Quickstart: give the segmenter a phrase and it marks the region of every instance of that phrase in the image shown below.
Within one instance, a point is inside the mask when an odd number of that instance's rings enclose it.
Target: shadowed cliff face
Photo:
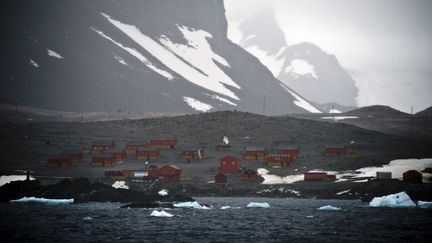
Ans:
[[[7,34],[4,38],[1,71],[0,97],[15,100],[25,105],[49,109],[72,111],[99,111],[136,110],[148,112],[185,113],[220,110],[238,110],[254,112],[263,112],[263,97],[266,96],[266,114],[302,113],[307,111],[295,104],[295,97],[284,89],[279,81],[254,57],[227,39],[227,24],[223,2],[218,0],[205,1],[191,0],[158,0],[121,2],[112,0],[79,1],[63,0],[23,1],[19,0],[2,3],[0,25]]]

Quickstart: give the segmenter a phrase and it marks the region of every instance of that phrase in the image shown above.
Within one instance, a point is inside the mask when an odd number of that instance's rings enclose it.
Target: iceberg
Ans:
[[[74,199],[48,199],[44,198],[28,197],[23,197],[23,198],[15,200],[12,200],[9,202],[14,203],[32,204],[51,205],[68,205],[74,203]]]
[[[194,201],[192,202],[182,202],[174,204],[173,206],[177,208],[187,208],[204,209],[210,209],[209,207],[202,205],[201,206],[198,202]]]
[[[173,215],[162,210],[162,211],[153,210],[150,216],[157,217],[173,217]]]
[[[163,189],[159,191],[158,194],[158,195],[163,196],[167,196],[168,195],[168,191],[165,189]]]
[[[251,202],[246,206],[249,208],[270,208],[270,204],[266,202],[261,203],[257,202]]]
[[[329,205],[325,205],[327,206],[323,206],[319,208],[318,209],[318,210],[327,211],[337,211],[341,209],[340,207],[336,207]]]
[[[84,217],[83,220],[90,221],[88,220],[93,220],[93,218],[89,216],[88,217]]]
[[[418,204],[417,202],[418,207],[423,208],[431,208],[432,206],[432,202],[426,201],[418,201]]]
[[[416,205],[411,199],[406,192],[399,192],[401,193],[391,194],[386,196],[378,197],[373,198],[373,199],[369,204],[370,207],[384,207],[405,208],[409,208],[416,207]]]
[[[223,206],[219,209],[223,210],[228,209],[239,209],[242,207],[235,207],[227,206]]]

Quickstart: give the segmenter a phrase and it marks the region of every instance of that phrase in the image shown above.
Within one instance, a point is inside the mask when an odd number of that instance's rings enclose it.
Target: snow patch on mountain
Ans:
[[[308,75],[316,79],[318,78],[318,77],[315,71],[315,67],[306,61],[301,59],[293,59],[295,60],[291,60],[290,65],[286,67],[285,72],[286,73],[290,73],[295,75],[298,76]]]
[[[159,68],[154,65],[144,56],[141,53],[134,49],[129,47],[124,46],[123,44],[116,41],[99,30],[93,27],[91,27],[91,29],[106,39],[110,41],[130,54],[138,59],[143,63],[149,68],[151,69],[162,76],[170,80],[174,79],[173,75],[167,71],[164,70]],[[128,65],[127,64],[124,60],[122,61],[124,62],[120,61],[116,56],[115,59],[124,65]]]
[[[213,106],[209,104],[205,103],[190,97],[183,97],[184,100],[189,106],[198,111],[206,112],[211,110],[212,108],[213,110]]]
[[[236,100],[240,100],[234,92],[227,88],[224,84],[228,84],[234,87],[241,88],[230,79],[217,80],[222,76],[212,76],[215,72],[221,75],[219,71],[213,71],[209,69],[215,66],[207,67],[199,66],[205,69],[198,72],[199,67],[192,66],[177,56],[188,55],[186,52],[180,55],[173,51],[179,52],[183,47],[168,44],[172,43],[169,39],[162,37],[159,40],[164,42],[167,46],[160,44],[148,36],[142,33],[136,26],[123,23],[112,18],[108,14],[101,13],[108,21],[128,36],[166,66],[187,80],[199,86],[217,93],[227,96]],[[200,52],[204,50],[208,47],[203,44],[201,39],[207,37],[203,36],[203,32],[199,32],[200,40],[195,40],[194,45],[199,47]],[[195,59],[186,61],[193,61],[194,63],[198,60],[202,60],[195,57]],[[198,38],[193,33],[191,38]],[[216,57],[218,61],[224,62],[221,59]],[[192,55],[198,55],[196,52]],[[213,55],[213,58],[218,55]]]
[[[34,61],[35,60],[30,59],[29,62],[29,64],[37,68],[39,67],[39,64]]]
[[[322,113],[321,111],[316,108],[311,104],[291,90],[283,84],[281,83],[280,85],[289,93],[293,96],[296,100],[293,101],[295,105],[296,105],[312,113]]]
[[[217,95],[211,95],[207,93],[202,93],[204,94],[211,97],[213,99],[215,99],[223,102],[233,106],[237,106],[237,104],[227,99]]]
[[[60,59],[63,59],[63,57],[58,53],[52,50],[48,49],[47,50],[47,54],[52,57]]]
[[[125,61],[125,60],[118,56],[115,56],[115,59],[120,63],[126,66],[128,66],[128,65]]]
[[[285,58],[281,58],[280,55],[283,51],[286,48],[281,48],[281,49],[278,53],[274,55],[270,55],[265,51],[261,50],[259,47],[255,46],[251,46],[244,49],[259,59],[261,63],[267,67],[272,73],[274,77],[278,76],[284,64],[285,60]]]

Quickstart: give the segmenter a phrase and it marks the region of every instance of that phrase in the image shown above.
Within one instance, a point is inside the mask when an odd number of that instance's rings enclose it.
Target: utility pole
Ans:
[[[414,109],[412,104],[411,106],[411,115],[412,117],[414,113]]]
[[[81,153],[83,150],[83,116],[81,113],[80,125],[81,131],[80,143]]]
[[[263,99],[263,112],[262,110],[263,115],[265,115],[266,101],[266,97],[264,94]]]

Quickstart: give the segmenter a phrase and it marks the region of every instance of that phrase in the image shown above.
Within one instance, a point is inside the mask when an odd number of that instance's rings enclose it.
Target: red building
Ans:
[[[242,165],[242,161],[234,157],[230,156],[226,156],[220,160],[220,164],[219,171],[222,173],[237,173],[239,172]]]
[[[261,177],[253,170],[246,170],[242,172],[240,176],[240,180],[251,181],[256,181],[261,179]]]
[[[172,165],[167,165],[158,169],[158,173],[159,181],[161,181],[163,183],[174,183],[180,181],[182,170],[176,166]]]
[[[150,140],[147,146],[158,149],[174,149],[178,147],[178,143],[177,139],[168,139],[163,140],[157,139],[153,139],[155,140]]]
[[[141,141],[136,141],[134,142],[129,142],[126,144],[126,148],[125,151],[127,156],[131,156],[135,157],[137,154],[137,150],[141,148],[145,147],[149,144],[147,142]]]
[[[329,175],[325,172],[306,172],[308,173],[304,173],[304,181],[332,181],[336,180],[336,176],[334,175]]]
[[[414,170],[410,170],[403,173],[403,180],[404,182],[413,183],[418,183],[418,184],[422,183],[423,176],[421,172]]]
[[[281,147],[277,149],[275,153],[280,154],[286,154],[291,155],[294,160],[298,158],[300,154],[300,149],[297,147]]]
[[[259,147],[248,147],[245,152],[244,155],[244,159],[249,160],[262,160],[265,158],[266,154],[267,153],[265,148]]]
[[[113,166],[115,163],[114,157],[112,154],[108,154],[102,153],[94,156],[93,157],[91,162],[91,166],[97,167],[102,166],[106,167],[111,166]]]
[[[68,156],[72,163],[80,163],[84,161],[84,155],[81,149],[67,148],[62,151],[62,155]]]
[[[324,153],[325,156],[345,156],[347,153],[347,148],[345,147],[326,147]]]
[[[92,144],[90,152],[91,156],[94,156],[103,152],[103,151],[110,150],[114,149],[115,145],[115,143],[113,142],[101,141],[97,141]]]
[[[227,180],[228,180],[226,175],[222,173],[218,173],[215,177],[215,184],[224,186],[227,182]]]
[[[70,156],[65,155],[61,155],[61,156],[54,157],[49,159],[47,165],[51,167],[70,167],[68,166],[72,165],[72,160],[68,157]]]
[[[194,160],[198,160],[202,159],[203,153],[202,155],[203,150],[201,149],[194,149],[190,148],[188,149],[184,149],[181,153],[181,158],[184,159],[188,160],[192,159]]]
[[[140,160],[148,160],[159,159],[160,157],[160,152],[157,150],[153,148],[149,148],[141,147],[137,149],[137,159]]]
[[[286,166],[290,166],[293,161],[292,156],[288,154],[268,154],[265,159],[266,161],[267,166],[280,166],[284,167]]]
[[[126,178],[123,174],[123,172],[121,171],[105,171],[104,173],[105,177],[109,177],[113,179],[122,179]]]
[[[114,162],[118,162],[124,160],[126,157],[125,151],[122,149],[115,148],[113,149],[104,151],[103,153],[106,154],[111,154],[114,160]]]

